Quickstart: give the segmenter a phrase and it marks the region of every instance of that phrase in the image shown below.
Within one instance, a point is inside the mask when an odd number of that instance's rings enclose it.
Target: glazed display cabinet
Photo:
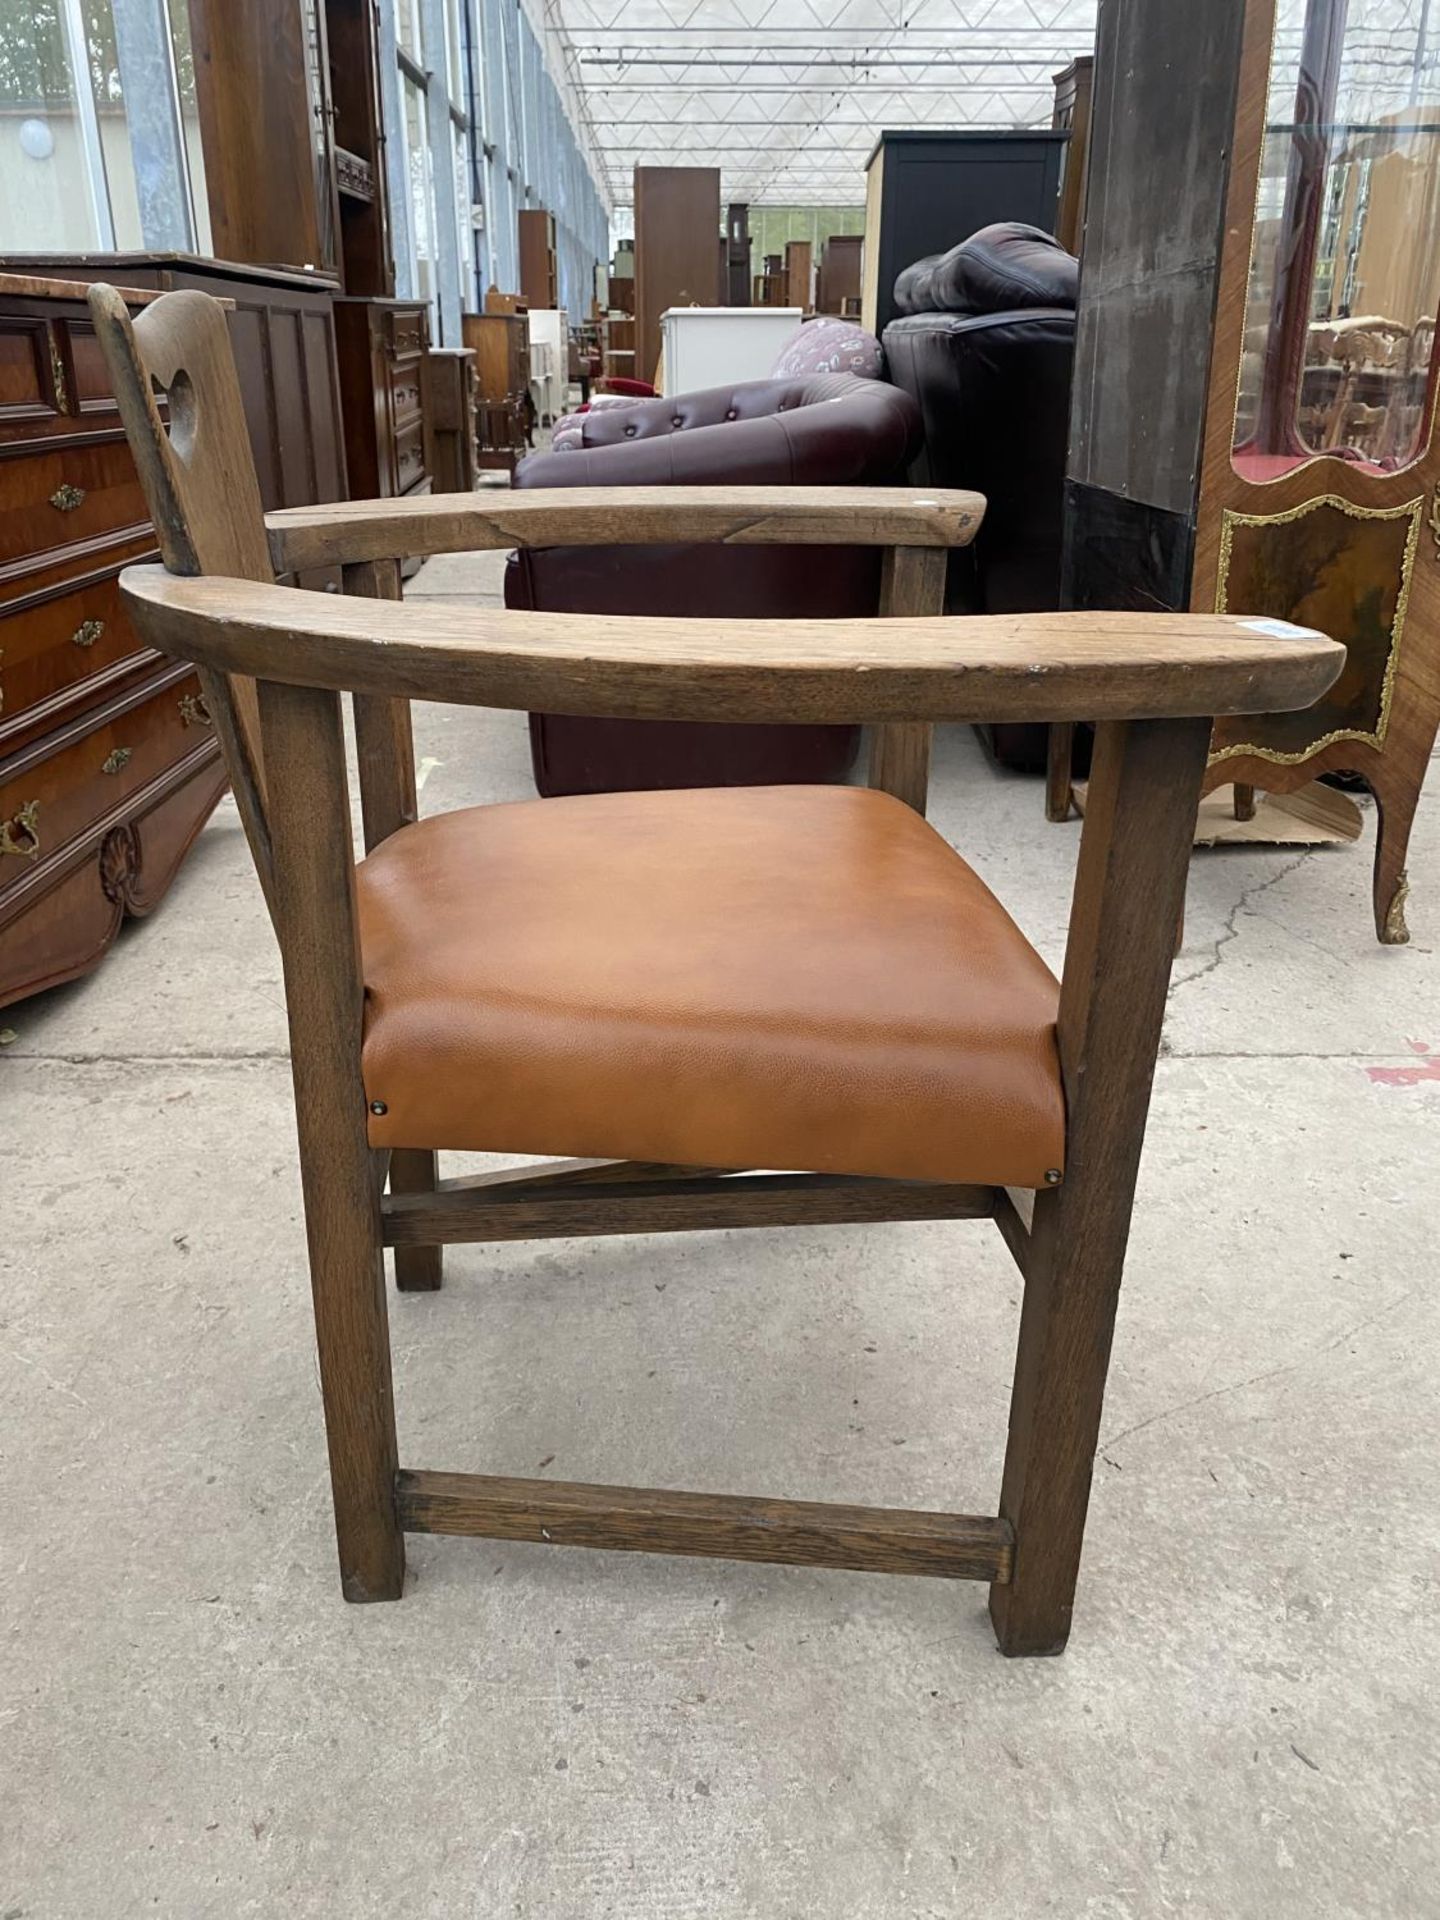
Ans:
[[[1223,0],[1192,21],[1161,0],[1102,0],[1097,48],[1095,115],[1070,464],[1066,594],[1071,605],[1191,607],[1321,628],[1347,645],[1348,667],[1331,692],[1304,714],[1227,723],[1216,730],[1207,785],[1235,784],[1238,810],[1256,788],[1284,795],[1326,773],[1357,775],[1376,797],[1378,818],[1373,897],[1377,936],[1387,944],[1405,941],[1406,847],[1440,712],[1440,453],[1435,446],[1436,318],[1440,302],[1440,21],[1406,0]],[[1192,39],[1194,85],[1181,92],[1161,82],[1187,56],[1175,33]]]

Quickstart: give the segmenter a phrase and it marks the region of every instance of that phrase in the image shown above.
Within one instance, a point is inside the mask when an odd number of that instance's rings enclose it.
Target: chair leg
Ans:
[[[295,772],[271,794],[276,916],[285,974],[298,1141],[317,1343],[342,1583],[347,1601],[399,1599],[404,1579],[404,1542],[396,1502],[397,1456],[377,1165],[367,1140],[365,1092],[360,1066],[363,996],[354,914],[354,860],[346,797],[346,772],[338,696],[326,691],[262,682],[260,704],[264,753]]]
[[[1056,1031],[1068,1105],[1067,1160],[1062,1184],[1037,1195],[1024,1265],[1025,1287],[1000,1510],[1016,1535],[1012,1579],[991,1587],[990,1611],[1002,1652],[1013,1655],[1061,1652],[1068,1636],[1132,1205],[1209,735],[1209,722],[1192,720],[1104,724],[1097,730]]]
[[[352,1182],[332,1163],[327,1167],[312,1156],[302,1125],[301,1154],[317,1345],[343,1596],[349,1602],[393,1600],[401,1597],[404,1578],[404,1538],[394,1500],[398,1462],[378,1194],[372,1177],[370,1204],[357,1204]]]
[[[1031,1245],[1036,1251],[1026,1274],[1000,1511],[1016,1526],[1012,1579],[990,1588],[990,1611],[1000,1650],[1010,1656],[1059,1654],[1068,1640],[1129,1220],[1128,1204],[1109,1229],[1080,1245],[1076,1236],[1066,1236],[1055,1196],[1038,1196]]]
[[[443,1275],[443,1252],[439,1245],[429,1246],[397,1246],[394,1250],[396,1287],[401,1291],[432,1291],[441,1288]],[[394,1149],[390,1157],[389,1187],[392,1194],[433,1193],[437,1182],[437,1154],[426,1149]]]

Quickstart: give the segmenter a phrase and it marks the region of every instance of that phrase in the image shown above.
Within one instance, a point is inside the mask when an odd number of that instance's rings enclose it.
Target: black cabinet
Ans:
[[[882,131],[867,164],[867,194],[862,311],[863,324],[878,336],[894,314],[892,291],[898,272],[920,258],[946,251],[983,226],[999,221],[1020,221],[1054,232],[1062,161],[1069,132],[1050,129],[1030,131],[953,132]]]

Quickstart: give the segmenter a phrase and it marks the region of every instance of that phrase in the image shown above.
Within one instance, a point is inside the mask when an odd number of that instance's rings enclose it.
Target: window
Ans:
[[[183,0],[0,0],[0,246],[10,252],[209,248],[209,236],[187,11]]]

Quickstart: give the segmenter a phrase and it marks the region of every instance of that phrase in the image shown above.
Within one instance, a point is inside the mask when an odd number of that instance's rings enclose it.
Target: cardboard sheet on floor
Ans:
[[[1237,844],[1316,845],[1358,841],[1363,827],[1363,814],[1350,795],[1315,781],[1285,796],[1256,791],[1254,816],[1247,820],[1235,819],[1233,787],[1227,784],[1212,791],[1201,802],[1194,837],[1195,845]],[[1076,807],[1084,815],[1087,782],[1076,782],[1073,791]]]

